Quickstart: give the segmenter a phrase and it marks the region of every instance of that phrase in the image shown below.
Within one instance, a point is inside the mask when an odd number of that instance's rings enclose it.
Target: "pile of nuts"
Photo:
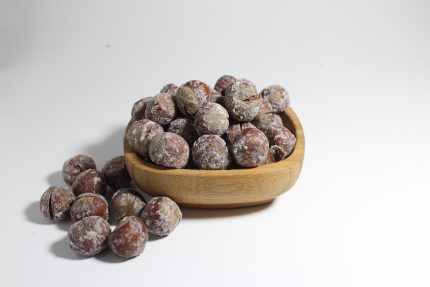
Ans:
[[[128,129],[126,136],[128,143],[134,152],[146,161],[168,168],[194,168],[208,170],[219,170],[233,168],[251,168],[285,159],[292,151],[296,142],[296,138],[284,125],[280,115],[289,106],[289,96],[285,89],[278,85],[273,85],[263,89],[259,94],[254,84],[245,79],[237,79],[231,76],[225,75],[218,79],[213,89],[203,82],[195,80],[190,81],[178,87],[173,84],[166,84],[156,96],[141,99],[134,104],[132,110],[132,122]]]
[[[62,172],[64,181],[69,185],[63,187],[55,186],[49,187],[40,199],[40,210],[45,217],[55,221],[66,219],[70,217],[73,223],[68,231],[68,239],[70,247],[73,251],[82,256],[93,256],[98,254],[108,247],[116,254],[124,258],[131,258],[139,255],[143,252],[150,233],[159,236],[169,235],[177,226],[182,218],[182,214],[177,204],[168,197],[155,197],[146,202],[137,189],[129,188],[131,180],[125,165],[125,160],[123,156],[116,157],[106,163],[101,172],[97,171],[95,161],[87,155],[78,155],[69,159],[64,163]],[[109,204],[105,197],[108,186],[115,191]],[[112,231],[108,220],[117,227]]]

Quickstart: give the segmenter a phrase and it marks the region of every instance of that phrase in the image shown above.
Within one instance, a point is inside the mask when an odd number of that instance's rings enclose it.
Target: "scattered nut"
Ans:
[[[106,220],[108,220],[109,214],[109,207],[108,203],[105,198],[101,195],[92,193],[84,193],[78,196],[77,196],[70,209],[70,216],[73,222],[79,221],[86,217],[91,216],[97,216],[101,217]]]
[[[63,166],[62,173],[64,181],[69,185],[72,185],[78,175],[84,171],[88,169],[96,169],[96,165],[94,161],[90,156],[84,155],[76,155],[65,162]]]
[[[108,237],[111,232],[110,226],[107,221],[100,217],[96,216],[90,216],[86,217],[80,221],[74,223],[70,228],[68,234],[69,245],[72,250],[76,253],[83,256],[93,256],[100,253],[107,247],[108,243]]]
[[[146,243],[148,239],[148,230],[142,219],[138,217],[134,216],[128,216],[121,219],[118,224],[114,231],[109,235],[108,239],[109,245],[112,251],[119,256],[126,258],[130,258],[135,257],[141,254],[144,250]]]
[[[145,223],[147,227],[149,232],[155,235],[164,236],[170,234],[178,225],[182,218],[182,214],[180,209],[174,201],[167,197],[161,196],[163,197],[155,197],[150,200],[145,208],[142,213],[142,218]]]
[[[72,186],[73,193],[77,196],[81,194],[88,193],[94,193],[101,194],[106,192],[106,185],[103,181],[101,173],[94,169],[88,169],[81,173],[76,179]]]
[[[136,190],[128,188],[124,188],[117,191],[113,196],[110,203],[111,215],[113,221],[116,222],[122,218],[126,216],[140,216],[142,211],[145,207],[146,203]]]
[[[40,202],[40,210],[45,217],[52,220],[57,221],[67,218],[69,214],[70,207],[73,202],[75,197],[73,193],[69,187],[65,187],[51,186],[45,191],[41,197]]]

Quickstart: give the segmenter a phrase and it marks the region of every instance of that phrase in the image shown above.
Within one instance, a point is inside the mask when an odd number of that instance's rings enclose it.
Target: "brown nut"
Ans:
[[[77,196],[84,193],[94,193],[101,194],[106,192],[106,185],[103,181],[101,173],[94,169],[88,169],[80,174],[76,179],[72,186],[73,193]]]
[[[126,216],[140,216],[143,209],[145,208],[146,204],[143,198],[139,195],[138,191],[130,188],[125,188],[117,191],[113,196],[110,203],[112,221],[116,222]]]
[[[148,119],[144,119],[135,122],[130,126],[127,132],[127,140],[129,144],[133,151],[145,159],[149,159],[149,143],[154,136],[164,132],[163,128],[158,124]]]
[[[69,214],[70,207],[73,202],[75,197],[72,191],[69,187],[65,187],[51,186],[45,191],[41,197],[40,202],[40,210],[45,217],[52,220],[57,221],[67,218]]]
[[[169,125],[169,127],[167,131],[170,132],[174,133],[182,137],[187,141],[189,145],[192,145],[197,138],[198,138],[198,135],[196,130],[192,119],[188,118],[175,118]]]
[[[102,170],[102,176],[105,183],[110,187],[116,190],[116,189],[128,187],[131,181],[131,179],[127,169],[124,156],[117,156],[108,161],[104,166]]]
[[[255,118],[259,112],[260,106],[260,96],[257,91],[254,85],[250,81],[243,79],[237,80],[225,89],[225,106],[231,117],[237,121],[244,122],[248,122]]]
[[[209,95],[210,91],[210,87],[206,84],[202,82],[197,80],[193,80],[186,83],[179,87],[176,93],[176,100],[177,106],[180,112],[186,116],[192,117],[208,100]]]
[[[274,126],[276,127],[271,127],[267,130],[266,134],[268,139],[269,139],[270,145],[274,146],[278,146],[282,151],[283,152],[279,154],[280,160],[281,160],[287,157],[292,151],[295,145],[296,141],[296,139],[294,135],[285,127],[278,127]]]
[[[252,123],[248,122],[236,122],[238,123],[233,123],[231,124],[226,132],[224,137],[227,144],[227,145],[231,145],[234,139],[243,129],[250,128],[256,128]]]
[[[208,101],[209,102],[210,102],[219,104],[224,107],[225,104],[224,97],[222,94],[217,91],[213,89],[212,88],[209,94]]]
[[[180,209],[174,201],[167,197],[161,196],[163,197],[155,197],[151,199],[148,203],[146,207],[143,211],[141,216],[146,225],[148,229],[149,233],[160,236],[164,236],[170,234],[178,225],[182,218],[182,214]]]
[[[101,217],[106,220],[108,220],[109,214],[109,207],[108,203],[105,198],[101,195],[92,193],[85,193],[77,196],[70,209],[70,216],[73,222],[79,221],[86,217],[91,216],[97,216]]]
[[[202,106],[195,116],[194,125],[199,135],[205,135],[210,134],[217,135],[221,135],[225,133],[229,126],[229,115],[226,109],[218,104],[209,102]]]
[[[230,165],[231,161],[228,149],[224,140],[220,136],[216,135],[203,135],[196,140],[193,145],[192,152],[192,156],[193,162],[199,169],[210,170],[215,170],[226,169]]]
[[[237,164],[243,167],[247,168],[260,166],[266,162],[269,151],[269,142],[267,138],[263,132],[257,129],[253,128],[248,128],[241,131],[234,139],[232,145],[232,154]]]
[[[224,95],[224,93],[225,89],[236,81],[236,78],[232,76],[226,75],[224,75],[218,79],[214,87],[214,89],[223,95]]]
[[[188,162],[189,156],[189,148],[188,144],[185,139],[178,135],[170,132],[166,132],[156,135],[151,141],[149,145],[149,154],[150,158],[154,163],[165,167],[174,168],[182,168],[186,166]]]
[[[270,103],[273,109],[273,112],[278,113],[282,113],[288,107],[290,102],[290,98],[287,92],[282,86],[276,85],[272,85],[260,91],[260,94],[262,98]]]
[[[170,94],[173,98],[174,99],[176,95],[176,92],[178,88],[175,84],[171,83],[164,85],[163,87],[160,91],[160,93],[166,93]]]
[[[113,252],[119,256],[126,258],[130,258],[135,257],[141,254],[144,250],[146,243],[148,239],[148,230],[142,219],[138,217],[134,216],[128,216],[121,219],[114,231],[110,234],[108,240],[110,248]]]
[[[135,121],[140,120],[145,118],[145,113],[147,105],[153,98],[154,97],[147,97],[141,99],[134,104],[131,112],[132,120]]]
[[[166,125],[171,122],[174,118],[176,113],[176,109],[174,101],[171,95],[167,93],[160,93],[153,97],[151,101],[149,101],[146,108],[145,115],[146,119],[151,120],[161,125]]]
[[[107,221],[100,217],[96,216],[90,216],[86,217],[80,221],[74,223],[70,228],[68,234],[68,239],[70,248],[76,253],[83,256],[93,256],[100,253],[107,247],[108,243],[108,237],[111,232],[110,226]]]
[[[90,156],[84,155],[76,155],[65,162],[63,166],[62,173],[64,181],[69,185],[72,185],[78,175],[84,171],[88,169],[96,169],[96,165],[94,161]]]

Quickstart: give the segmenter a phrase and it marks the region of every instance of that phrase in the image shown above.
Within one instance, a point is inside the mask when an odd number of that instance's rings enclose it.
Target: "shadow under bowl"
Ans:
[[[287,108],[281,116],[285,126],[296,136],[296,144],[292,153],[284,160],[275,163],[267,164],[254,168],[242,169],[220,170],[174,169],[161,167],[147,162],[134,153],[124,136],[124,149],[126,164],[131,177],[137,186],[145,192],[152,196],[169,196],[182,207],[197,208],[233,208],[259,205],[270,202],[290,189],[298,179],[303,164],[305,143],[304,134],[301,124],[296,114],[291,108]]]

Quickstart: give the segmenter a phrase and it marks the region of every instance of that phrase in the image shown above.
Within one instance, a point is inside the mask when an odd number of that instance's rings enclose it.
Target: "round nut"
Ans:
[[[194,125],[199,135],[213,134],[214,135],[221,135],[225,133],[229,126],[229,115],[226,109],[218,104],[209,102],[202,106],[195,116]]]
[[[193,162],[199,169],[210,170],[215,170],[226,169],[230,165],[231,161],[228,149],[224,140],[220,136],[216,135],[203,135],[196,140],[193,146],[192,151],[192,156]]]
[[[143,209],[145,208],[146,204],[142,197],[139,194],[137,190],[132,189],[128,188],[124,188],[117,191],[113,196],[110,203],[112,221],[116,222],[126,216],[140,216]]]
[[[243,79],[237,80],[225,89],[225,106],[230,115],[237,121],[246,122],[250,121],[258,115],[260,107],[260,97],[254,85],[250,81]]]
[[[176,113],[176,109],[174,101],[171,95],[167,93],[160,93],[153,97],[151,101],[148,102],[145,113],[146,118],[155,122],[161,125],[166,125],[171,122],[174,118]]]
[[[163,236],[170,234],[178,225],[182,218],[182,214],[180,209],[174,201],[167,197],[161,196],[163,197],[155,197],[151,199],[148,203],[146,207],[143,211],[141,216],[147,227],[149,232],[154,235]]]
[[[88,193],[95,193],[100,194],[106,192],[106,185],[103,181],[101,173],[94,169],[88,169],[81,173],[76,179],[72,186],[73,193],[77,196],[81,194]]]
[[[210,102],[219,104],[224,107],[225,104],[224,97],[222,94],[214,89],[211,89],[210,93],[209,94],[208,101]]]
[[[277,113],[281,113],[289,106],[290,100],[289,96],[287,92],[282,86],[276,85],[272,85],[260,91],[260,94],[262,98],[270,103],[273,109],[273,112]]]
[[[114,231],[110,234],[108,239],[109,245],[112,251],[119,256],[126,258],[130,258],[135,257],[141,254],[144,250],[146,243],[148,239],[148,230],[142,219],[138,217],[134,216],[128,216],[121,219]]]
[[[248,122],[239,122],[237,123],[233,123],[231,124],[226,132],[225,137],[224,137],[227,144],[230,145],[231,145],[234,139],[243,129],[250,128],[256,128],[252,123]]]
[[[266,134],[268,139],[269,139],[270,145],[274,146],[278,146],[283,152],[279,154],[281,160],[287,157],[292,151],[295,145],[296,141],[296,139],[294,135],[285,127],[278,127],[274,126],[276,127],[271,127],[267,130]]]
[[[225,89],[236,81],[236,78],[232,76],[227,75],[223,75],[225,76],[220,77],[215,84],[214,89],[223,95],[224,95],[224,93]]]
[[[74,223],[70,228],[68,234],[69,245],[72,250],[78,254],[84,256],[93,256],[100,253],[107,247],[108,243],[108,237],[111,232],[110,226],[107,221],[100,217],[96,216],[90,216],[86,217],[80,221]]]
[[[147,119],[143,119],[135,122],[130,126],[127,132],[127,140],[129,144],[133,151],[145,159],[149,159],[149,143],[155,135],[160,134],[164,132],[163,128],[158,124],[152,121]]]
[[[206,84],[202,82],[197,80],[193,80],[186,83],[179,87],[176,93],[176,101],[179,111],[186,116],[192,117],[208,100],[209,95],[210,91],[210,87]]]
[[[243,130],[237,135],[233,141],[232,148],[232,153],[235,160],[237,164],[243,167],[247,168],[260,166],[266,162],[269,151],[269,142],[267,138],[263,132],[257,129],[252,128],[248,128]]]
[[[91,216],[97,216],[101,217],[106,220],[108,220],[109,214],[109,207],[108,203],[105,198],[101,195],[92,193],[85,193],[77,196],[70,209],[70,216],[73,222],[79,221],[86,217]]]
[[[140,120],[145,118],[145,113],[147,105],[153,98],[154,97],[147,97],[141,99],[134,104],[131,112],[132,120],[135,121]]]
[[[131,181],[131,179],[127,169],[124,156],[118,156],[108,161],[104,166],[102,170],[102,176],[105,183],[109,186],[115,190],[121,188],[128,187]]]
[[[78,175],[84,171],[88,169],[96,169],[96,165],[94,161],[90,156],[84,155],[77,155],[69,159],[63,164],[62,173],[64,181],[69,185],[72,185]]]
[[[167,93],[171,95],[173,99],[175,98],[176,94],[176,92],[178,88],[175,84],[171,83],[164,85],[163,87],[160,91],[160,93]]]
[[[178,135],[169,132],[165,132],[157,135],[151,141],[149,145],[149,154],[150,158],[154,163],[165,167],[174,168],[182,168],[186,166],[188,162],[189,156],[189,148],[188,144],[185,139]]]
[[[69,214],[70,207],[73,202],[75,198],[74,194],[69,187],[65,187],[51,186],[45,191],[41,197],[40,202],[40,210],[45,217],[52,220],[57,221],[67,218]]]

